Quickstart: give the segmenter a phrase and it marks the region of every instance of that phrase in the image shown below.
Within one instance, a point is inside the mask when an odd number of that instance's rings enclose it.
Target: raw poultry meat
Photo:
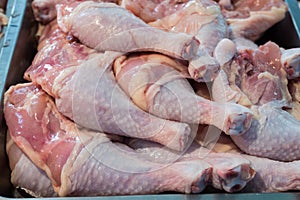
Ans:
[[[231,61],[235,54],[236,54],[237,50],[236,44],[232,41],[230,39],[224,38],[218,43],[213,52],[214,56],[222,68],[226,63],[227,63]]]
[[[189,125],[183,123],[161,119],[151,115],[143,111],[133,104],[129,98],[121,89],[117,84],[111,68],[114,59],[122,54],[113,52],[98,53],[76,42],[68,42],[65,34],[61,32],[53,21],[52,28],[46,29],[46,35],[50,33],[51,37],[41,42],[41,46],[32,64],[25,73],[25,77],[29,80],[39,85],[49,94],[55,98],[58,110],[81,126],[110,133],[147,139],[161,143],[169,147],[180,151],[184,149],[189,142],[189,136],[192,136]]]
[[[195,36],[200,42],[200,47],[206,50],[211,55],[215,47],[219,41],[227,36],[227,25],[225,20],[222,14],[219,6],[214,1],[208,0],[199,1],[197,0],[191,0],[181,3],[185,6],[176,7],[176,12],[169,14],[150,23],[148,23],[152,26],[173,32],[180,32],[189,34]]]
[[[196,124],[210,124],[215,126],[222,130],[226,133],[231,135],[242,134],[247,130],[251,123],[252,114],[250,110],[237,104],[222,104],[211,101],[196,95],[188,82],[176,68],[184,69],[184,66],[180,68],[180,63],[174,61],[168,57],[158,54],[146,54],[127,57],[125,56],[117,59],[114,65],[114,71],[118,83],[126,93],[141,108],[157,116],[167,119]]]
[[[9,132],[7,135],[6,151],[9,158],[10,164],[10,169],[12,170],[11,175],[11,180],[12,184],[24,190],[29,194],[36,197],[53,197],[57,196],[54,191],[52,185],[51,181],[43,170],[39,169],[22,151],[14,142],[11,138]],[[26,169],[26,173],[22,173],[24,169]]]
[[[97,3],[89,1],[88,2],[84,2],[75,7],[71,13],[66,13],[63,5],[58,8],[58,21],[61,29],[76,37],[84,44],[100,52],[107,51],[116,51],[124,53],[139,51],[153,51],[161,53],[186,60],[192,59],[195,55],[199,45],[199,41],[192,36],[182,33],[172,33],[159,30],[150,26],[125,9],[112,3]],[[145,33],[149,37],[144,37]]]
[[[281,57],[281,52],[279,46],[272,42],[269,42],[254,50],[248,50],[240,51],[237,57],[237,61],[232,63],[229,70],[234,70],[233,74],[237,74],[236,77],[231,77],[236,80],[229,80],[238,83],[238,85],[254,105],[259,105],[275,100],[281,100],[290,101],[290,95],[287,88],[287,81],[284,69],[282,66],[280,61]],[[228,69],[224,68],[225,72]],[[228,75],[230,72],[227,72]]]
[[[290,103],[292,99],[287,86],[288,83],[285,71],[281,64],[281,50],[276,44],[269,42],[256,49],[240,50],[234,58],[232,62],[225,64],[221,73],[214,83],[212,91],[214,100],[221,102],[234,102],[242,104],[251,108],[254,113],[254,118],[250,128],[242,135],[237,137],[233,136],[232,138],[235,143],[240,149],[249,154],[284,161],[291,161],[300,159],[300,150],[298,142],[300,123],[295,117],[289,114],[287,110],[291,107]],[[269,145],[266,147],[266,142]]]
[[[35,16],[35,19],[43,24],[46,24],[55,19],[56,15],[56,10],[55,8],[56,2],[61,2],[57,0],[34,0],[32,3],[32,9]],[[75,0],[71,0],[70,2],[77,1]],[[61,0],[62,3],[65,0]]]
[[[95,133],[84,129],[80,129],[72,122],[59,113],[51,97],[46,94],[41,88],[31,83],[27,83],[11,87],[6,93],[5,98],[5,115],[10,136],[15,144],[28,156],[33,163],[45,172],[52,183],[54,190],[59,196],[108,195],[137,194],[156,193],[166,191],[176,191],[186,193],[197,193],[203,191],[211,173],[211,166],[204,161],[194,159],[194,160],[181,161],[165,164],[150,162],[142,158],[139,153],[120,143],[114,143],[104,133]],[[14,180],[19,181],[17,176],[26,177],[27,173],[22,175],[16,159],[12,158],[11,163],[14,168]],[[36,175],[41,179],[40,184],[43,183],[49,186],[49,182],[45,180],[44,173],[39,171]],[[11,143],[7,151],[15,151]],[[27,164],[22,167],[31,166],[27,160]],[[20,151],[18,156],[23,157]],[[38,169],[31,169],[32,172]],[[42,185],[38,187],[46,187]]]
[[[195,29],[189,30],[188,34],[184,31],[179,31],[183,28],[178,26],[178,31],[168,31],[160,30],[149,25],[144,22],[123,8],[114,4],[87,2],[76,6],[73,11],[69,13],[64,12],[65,8],[62,5],[58,10],[58,21],[62,29],[78,38],[84,44],[99,51],[103,51],[107,50],[124,52],[125,53],[135,51],[153,51],[171,56],[177,58],[189,61],[189,73],[195,80],[202,81],[212,81],[216,76],[219,69],[219,65],[209,53],[219,38],[225,34],[226,28],[226,24],[221,24],[220,26],[199,24]],[[195,6],[204,6],[192,3],[191,9],[187,9],[187,20],[193,20],[188,18],[190,12],[196,9]],[[222,18],[220,13],[213,13],[207,18],[212,21],[216,18]],[[217,32],[216,39],[206,38],[201,38],[208,34],[212,34]],[[203,25],[203,34],[198,34],[198,26]],[[220,34],[216,31],[209,26],[220,27]],[[199,42],[197,38],[201,39],[200,46],[203,48],[199,49]],[[145,32],[148,37],[144,37]],[[106,29],[101,28],[106,26]]]
[[[255,172],[250,166],[250,162],[246,159],[241,156],[236,154],[226,153],[219,153],[211,152],[211,150],[201,146],[196,143],[192,144],[187,151],[182,154],[178,154],[178,152],[170,151],[164,148],[160,145],[155,143],[143,140],[137,139],[132,139],[127,142],[129,146],[133,147],[136,151],[141,153],[151,161],[154,162],[161,162],[163,163],[168,162],[171,160],[190,160],[199,159],[207,162],[213,167],[212,178],[210,184],[215,188],[224,190],[228,192],[234,192],[239,191],[244,188],[247,183],[255,176]]]
[[[122,0],[121,5],[123,7],[130,11],[137,16],[147,23],[152,22],[156,20],[172,14],[186,5],[184,4],[190,0],[150,0],[146,1],[142,0]]]
[[[281,50],[275,43],[269,42],[257,48],[253,48],[251,47],[247,49],[244,47],[240,48],[236,47],[233,41],[228,40],[223,42],[224,44],[231,47],[229,57],[227,52],[223,56],[222,52],[217,54],[221,54],[220,57],[224,57],[228,56],[227,62],[221,61],[225,64],[222,67],[222,72],[220,72],[219,76],[214,83],[213,90],[213,98],[217,101],[224,101],[222,100],[230,101],[232,100],[246,106],[257,105],[261,105],[274,100],[283,100],[289,102],[291,99],[287,86],[287,82],[285,68],[282,67],[281,62]],[[222,93],[222,91],[227,91],[226,93]],[[222,45],[222,43],[220,49],[223,49]],[[217,46],[216,51],[219,49]]]
[[[98,0],[91,1],[77,0],[56,1],[34,0],[32,5],[38,21],[46,25],[39,41],[38,52],[32,64],[25,73],[25,77],[30,83],[12,86],[5,95],[5,116],[8,128],[7,152],[12,172],[11,180],[14,185],[37,197],[52,196],[83,196],[145,194],[165,192],[196,193],[202,192],[207,185],[230,192],[274,192],[300,189],[298,172],[300,152],[298,143],[300,112],[299,49],[284,49],[271,42],[258,47],[254,42],[265,30],[283,17],[287,9],[282,1],[270,0],[268,5],[264,0],[255,1],[266,5],[258,6],[248,1],[235,1],[221,0],[216,3],[210,0],[168,0],[134,1],[130,0],[116,1],[120,6]],[[223,137],[222,132],[231,135],[224,148],[220,141]],[[197,124],[208,124],[207,131]],[[201,137],[205,138],[205,142],[198,142]],[[191,85],[198,90],[196,95]],[[259,27],[254,22],[262,22]],[[210,94],[210,88],[213,93],[213,100]]]
[[[287,110],[289,113],[299,121],[300,121],[300,79],[299,77],[297,78],[292,78],[288,83],[288,88],[291,95],[292,101],[291,101]],[[297,74],[296,72],[295,74]]]
[[[286,111],[281,108],[285,106],[280,106],[280,102],[271,102],[257,107],[253,107],[252,110],[257,109],[256,116],[253,121],[251,127],[242,136],[238,137],[233,136],[232,138],[235,143],[240,148],[248,154],[257,156],[270,158],[275,160],[284,161],[288,161],[299,160],[300,156],[300,151],[299,144],[300,138],[299,134],[300,122],[293,116]],[[264,144],[268,142],[267,146]]]
[[[172,32],[186,33],[194,36],[201,42],[196,56],[189,64],[189,72],[192,78],[198,81],[203,81],[208,82],[214,80],[219,70],[219,65],[212,56],[212,53],[218,42],[222,39],[228,36],[227,25],[218,5],[214,2],[209,0],[202,1],[192,0],[190,1],[186,1],[179,4],[172,4],[170,10],[174,13],[168,12],[164,12],[162,16],[154,21],[149,23],[151,26]],[[159,2],[159,5],[163,4]]]
[[[298,160],[291,162],[281,162],[265,158],[258,157],[246,155],[243,155],[243,157],[251,162],[251,167],[256,171],[256,175],[247,185],[243,191],[246,192],[282,192],[287,191],[300,190],[299,177],[300,179],[300,161]]]
[[[81,2],[86,0],[33,0],[32,4],[32,9],[36,20],[43,24],[47,24],[56,18],[57,14],[56,9],[56,5],[61,4],[71,4],[75,2]],[[117,0],[94,0],[92,1],[99,2],[113,2],[117,3]]]
[[[254,177],[246,186],[241,192],[280,192],[298,190],[300,189],[299,179],[300,175],[300,162],[299,160],[291,162],[281,162],[273,160],[266,158],[257,157],[248,155],[242,152],[233,142],[230,137],[224,135],[220,135],[216,140],[206,143],[207,147],[218,153],[226,153],[237,154],[246,159],[250,161],[252,167],[256,173]],[[201,138],[198,142],[202,143],[203,141]]]
[[[290,80],[288,84],[288,88],[291,94],[293,102],[299,102],[300,104],[300,80],[299,78],[295,78],[297,79]]]
[[[200,42],[200,46],[205,49],[211,54],[219,40],[227,36],[227,27],[226,22],[222,15],[218,4],[210,0],[187,0],[181,1],[175,0],[159,1],[155,0],[147,1],[147,4],[141,1],[123,0],[121,5],[154,27],[155,27],[172,32],[181,32],[196,36],[196,37]]]
[[[257,0],[253,1],[249,0],[238,0],[234,1],[226,0],[220,0],[219,3],[222,9],[222,12],[226,19],[231,31],[231,38],[244,37],[249,39],[254,40],[258,39],[265,31],[278,22],[284,19],[287,8],[283,0]]]
[[[287,74],[287,78],[290,79],[292,79],[300,77],[300,48],[293,48],[291,49],[283,49],[282,52],[281,59],[281,63]]]

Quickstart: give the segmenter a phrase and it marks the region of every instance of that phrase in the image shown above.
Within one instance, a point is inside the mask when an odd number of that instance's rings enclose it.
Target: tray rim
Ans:
[[[267,193],[215,193],[211,194],[207,193],[193,194],[161,194],[137,195],[115,196],[108,196],[86,197],[54,197],[44,198],[42,199],[60,200],[73,200],[78,199],[83,200],[87,199],[102,200],[136,199],[138,200],[142,199],[151,200],[149,199],[180,200],[182,199],[187,200],[194,200],[199,199],[204,200],[217,199],[215,200],[223,199],[221,200],[234,199],[240,199],[247,200],[254,199],[258,200],[269,199],[275,200],[279,199],[292,200],[300,199],[300,192],[289,192]],[[22,25],[24,15],[27,4],[30,0],[9,0],[8,3],[6,13],[9,19],[9,25],[3,28],[4,36],[0,42],[0,91],[1,97],[0,101],[2,110],[3,96],[5,90],[5,86],[6,80],[10,66],[11,61],[13,57],[15,46],[16,48],[17,41]],[[20,199],[13,197],[14,198],[2,196],[0,195],[0,200],[15,199]],[[300,30],[296,30],[300,39]],[[25,198],[28,199],[40,199],[42,198]],[[287,3],[290,0],[286,0]],[[296,2],[296,0],[291,0]]]

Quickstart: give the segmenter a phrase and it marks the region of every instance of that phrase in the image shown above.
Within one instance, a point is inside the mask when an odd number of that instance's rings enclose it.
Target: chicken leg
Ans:
[[[49,30],[53,36],[41,42],[40,49],[35,58],[31,66],[27,70],[25,74],[26,79],[31,81],[39,85],[49,94],[55,98],[56,104],[60,112],[74,121],[79,125],[88,128],[109,133],[147,139],[161,143],[173,149],[181,151],[188,145],[190,136],[192,137],[189,125],[183,123],[166,120],[158,118],[143,111],[135,105],[116,83],[111,66],[114,60],[122,54],[115,52],[97,53],[95,51],[75,42],[67,42],[67,36],[58,29],[54,24]]]
[[[152,27],[141,20],[125,9],[115,4],[109,3],[99,3],[88,1],[90,2],[84,2],[75,7],[71,13],[64,15],[65,9],[63,5],[60,6],[58,10],[58,19],[60,27],[65,31],[75,36],[84,44],[100,52],[107,51],[116,51],[126,53],[136,51],[154,51],[185,60],[190,60],[195,56],[200,42],[192,36],[182,33],[173,33],[160,30]]]
[[[209,148],[216,152],[221,153],[226,153],[237,154],[251,162],[251,166],[255,171],[256,173],[254,177],[246,186],[241,192],[269,192],[267,193],[276,192],[294,191],[300,189],[300,185],[299,181],[300,175],[300,161],[282,162],[260,157],[248,155],[244,154],[234,143],[229,136],[223,134],[219,137],[217,141],[208,145],[208,149]]]
[[[156,193],[167,191],[175,191],[185,193],[197,193],[202,191],[207,183],[211,173],[211,167],[207,162],[198,160],[182,161],[175,162],[167,165],[150,162],[140,157],[138,153],[123,144],[113,143],[108,136],[103,133],[97,133],[84,129],[79,129],[74,123],[63,116],[59,113],[51,97],[46,94],[41,88],[31,83],[11,87],[6,93],[5,98],[5,118],[7,123],[10,136],[14,142],[30,159],[34,164],[45,172],[51,181],[55,192],[60,196],[108,195],[143,194]],[[29,178],[26,173],[15,165],[14,170],[15,176],[21,175],[21,178]],[[37,173],[36,176],[45,176],[41,173]],[[10,153],[11,157],[13,163],[14,155]],[[41,183],[47,184],[47,181]]]
[[[220,102],[235,102],[250,107],[254,114],[253,120],[251,126],[243,135],[237,136],[231,137],[235,143],[240,149],[249,154],[282,161],[291,161],[300,159],[299,137],[300,123],[297,119],[288,112],[290,104],[292,99],[287,87],[287,79],[286,74],[280,62],[281,54],[280,48],[274,43],[269,42],[256,49],[241,50],[234,58],[232,62],[224,66],[224,71],[221,72],[214,83],[212,89],[214,100]]]
[[[116,60],[114,67],[117,82],[132,100],[143,109],[157,116],[167,119],[196,124],[207,124],[214,125],[228,134],[235,135],[242,134],[250,127],[252,115],[250,110],[237,104],[226,103],[222,104],[208,100],[196,95],[187,80],[176,69],[180,69],[180,64],[173,61],[166,56],[155,54],[126,57],[122,57]]]
[[[192,160],[197,159],[208,162],[213,168],[212,175],[210,180],[210,184],[215,188],[224,190],[228,192],[235,192],[240,190],[255,176],[255,172],[250,166],[250,162],[246,159],[239,155],[228,153],[216,153],[211,151],[211,150],[201,146],[194,142],[187,151],[180,154],[168,150],[162,147],[161,145],[150,142],[137,139],[133,139],[128,141],[129,146],[133,147],[137,152],[139,152],[153,162],[164,163],[176,160]]]

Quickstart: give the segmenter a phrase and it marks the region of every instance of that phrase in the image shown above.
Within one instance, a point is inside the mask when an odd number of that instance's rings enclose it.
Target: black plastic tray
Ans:
[[[37,30],[37,24],[34,20],[31,8],[31,0],[8,0],[6,8],[6,13],[9,18],[9,24],[4,29],[4,36],[0,41],[0,114],[0,199],[14,199],[22,196],[27,198],[26,194],[20,194],[15,191],[10,182],[10,174],[7,157],[5,151],[5,143],[6,127],[3,115],[3,95],[9,86],[23,81],[23,73],[30,64],[36,52],[36,39],[35,34]],[[241,199],[246,200],[255,199],[260,200],[264,199],[281,200],[281,199],[292,200],[300,199],[300,192],[274,193],[239,193],[231,194],[215,191],[219,193],[213,193],[207,191],[207,193],[193,195],[171,194],[124,196],[96,197],[79,198],[82,199],[97,199],[101,200],[130,199],[162,199],[167,200],[172,199],[176,200],[183,199],[192,200],[201,199],[205,200],[216,199]],[[288,12],[285,19],[272,27],[258,42],[259,44],[271,40],[275,42],[282,47],[287,48],[300,47],[299,32],[298,34],[294,24],[299,23],[300,17],[300,12],[298,7],[291,10],[290,8],[291,16]],[[297,4],[297,0],[287,0],[288,5]],[[65,199],[72,200],[77,198],[68,197],[58,199]],[[298,16],[298,19],[292,19],[293,16]]]

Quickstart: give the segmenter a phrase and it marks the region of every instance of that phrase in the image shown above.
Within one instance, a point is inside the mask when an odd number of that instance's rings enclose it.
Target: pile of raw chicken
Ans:
[[[270,192],[300,190],[300,48],[285,49],[270,41],[260,46],[253,43],[270,27],[284,18],[287,10],[285,3],[280,0],[231,1],[227,0],[214,1],[210,0],[124,0],[120,1],[34,0],[32,6],[36,19],[45,26],[39,39],[38,52],[24,76],[28,82],[10,87],[5,95],[4,110],[8,128],[7,151],[12,172],[10,182],[34,196],[82,196],[148,194],[167,192],[200,193],[209,187],[229,192]]]

